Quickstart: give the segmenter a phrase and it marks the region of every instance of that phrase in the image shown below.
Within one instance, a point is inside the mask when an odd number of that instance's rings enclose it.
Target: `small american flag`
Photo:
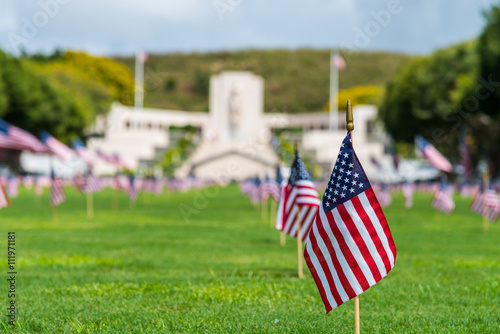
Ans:
[[[414,185],[408,182],[405,182],[402,187],[402,192],[405,199],[405,207],[408,209],[412,208],[413,204],[413,201]]]
[[[284,232],[291,236],[297,238],[298,232],[297,212],[300,208],[300,234],[303,241],[307,240],[310,228],[320,205],[318,194],[301,158],[299,153],[297,152],[291,168],[291,174],[287,184],[282,187],[281,195],[278,210],[276,224],[276,229]]]
[[[113,185],[115,189],[122,190],[126,192],[128,192],[129,191],[131,186],[130,184],[130,180],[126,175],[120,174],[114,178],[114,180]]]
[[[102,180],[97,176],[92,173],[89,173],[86,178],[86,187],[85,191],[86,193],[97,192],[102,190],[104,186]]]
[[[328,185],[318,212],[309,234],[309,240],[306,244],[304,256],[317,286],[326,309],[327,313],[347,301],[362,293],[385,277],[395,264],[396,250],[390,230],[383,212],[372,188],[354,151],[349,132],[343,142]]]
[[[416,151],[417,155],[425,159],[434,167],[439,170],[446,172],[452,172],[452,166],[450,162],[432,145],[421,136],[417,136],[415,139],[415,143]]]
[[[10,124],[0,118],[0,147],[2,148],[18,150],[27,150],[33,152],[40,153],[44,153],[49,151],[46,145],[39,141],[35,136],[28,132]]]
[[[65,201],[66,197],[64,190],[64,184],[62,180],[59,177],[55,176],[54,172],[52,170],[51,177],[51,204],[52,206],[56,206]]]
[[[339,53],[335,53],[337,54],[332,55],[331,60],[332,65],[338,69],[340,70],[344,70],[346,68],[346,64],[344,60],[340,54]]]
[[[112,164],[116,164],[116,160],[114,156],[109,155],[99,150],[97,150],[96,153],[99,158],[107,162],[108,163]]]
[[[140,188],[139,183],[137,178],[133,177],[131,177],[130,180],[130,187],[128,191],[128,194],[131,201],[135,202],[138,198],[139,193],[141,189]]]
[[[377,197],[381,206],[384,207],[388,207],[392,203],[392,199],[391,195],[388,190],[387,185],[383,184],[382,183],[380,192],[377,195]]]
[[[479,192],[476,195],[470,207],[471,210],[485,217],[491,221],[496,221],[500,213],[500,198],[498,194],[492,189],[488,189],[486,192],[486,198],[483,193]]]
[[[8,207],[9,205],[9,201],[7,196],[5,192],[1,180],[0,182],[0,208]]]
[[[280,186],[277,181],[273,180],[266,176],[266,177],[265,181],[261,184],[261,191],[262,201],[264,202],[268,200],[269,196],[271,196],[277,201],[279,201],[280,197]]]
[[[93,166],[94,164],[94,160],[91,154],[80,140],[74,140],[73,143],[73,147],[78,156],[80,156],[89,166]]]
[[[139,51],[141,52],[138,52],[136,56],[138,61],[142,63],[145,63],[146,62],[148,58],[148,54],[144,51]]]
[[[451,187],[449,187],[443,182],[435,193],[431,204],[435,208],[440,211],[450,214],[454,210],[455,206],[454,199],[453,201],[452,195],[453,191]]]
[[[7,192],[10,198],[16,198],[18,195],[19,191],[19,187],[20,183],[19,178],[11,175],[10,177],[9,175],[7,186]]]
[[[74,152],[74,151],[58,140],[54,137],[50,135],[47,131],[41,131],[40,136],[42,140],[46,145],[49,148],[50,152],[58,157],[63,160],[67,160],[73,156]]]

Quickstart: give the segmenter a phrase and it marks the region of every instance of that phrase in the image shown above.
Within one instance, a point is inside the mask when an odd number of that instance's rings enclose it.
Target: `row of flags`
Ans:
[[[66,198],[64,191],[64,187],[69,186],[73,186],[80,190],[83,194],[98,192],[106,188],[110,188],[122,191],[128,194],[131,201],[136,201],[141,192],[155,194],[160,197],[165,188],[171,191],[187,192],[191,189],[199,189],[213,184],[213,182],[208,182],[192,178],[182,180],[178,179],[163,179],[151,177],[144,178],[140,177],[132,177],[122,174],[117,175],[114,177],[99,177],[91,173],[84,175],[80,175],[72,179],[63,179],[52,173],[51,177],[44,176],[4,177],[0,177],[0,208],[6,207],[10,205],[9,198],[13,198],[17,197],[21,184],[27,189],[35,188],[35,193],[39,196],[41,196],[45,187],[50,189],[51,206],[56,206],[62,203]]]
[[[407,182],[396,185],[377,184],[372,187],[354,151],[350,131],[341,144],[339,154],[328,183],[314,183],[307,171],[298,151],[290,169],[290,178],[286,181],[281,182],[279,201],[275,229],[306,242],[304,257],[317,286],[327,312],[362,293],[385,277],[394,266],[397,252],[389,227],[381,207],[389,207],[392,201],[391,192],[401,191],[405,199],[405,207],[409,209],[413,206],[413,196],[416,191],[434,193],[431,205],[440,211],[451,213],[455,207],[452,195],[455,189],[444,182],[418,184]],[[482,191],[478,185],[464,185],[459,189],[463,196],[475,196],[470,209],[493,221],[497,220],[500,213],[500,198],[495,190],[489,189]],[[435,167],[446,172],[451,172],[452,166],[435,148],[421,137],[418,146],[422,157],[426,159]],[[263,194],[267,186],[256,177],[241,183],[241,191],[256,203],[267,199]],[[318,185],[325,189],[321,200],[318,195]],[[277,189],[275,180],[272,188]]]
[[[46,131],[40,131],[40,140],[30,133],[15,126],[10,124],[0,118],[0,148],[14,150],[26,150],[35,153],[49,153],[65,161],[69,160],[73,156],[80,156],[91,168],[95,163],[94,158],[90,152],[80,140],[74,140],[72,144],[73,149],[61,142]],[[107,162],[114,165],[119,169],[125,168],[132,170],[133,166],[117,154],[108,154],[98,151],[96,153],[98,157]]]
[[[301,237],[306,243],[303,255],[316,284],[326,309],[327,313],[347,301],[357,296],[385,277],[395,264],[396,250],[389,227],[377,198],[352,147],[351,133],[349,131],[342,143],[334,168],[321,201],[298,152],[291,167],[291,173],[288,182],[282,186],[282,194],[278,209],[276,224],[277,229],[295,237]]]

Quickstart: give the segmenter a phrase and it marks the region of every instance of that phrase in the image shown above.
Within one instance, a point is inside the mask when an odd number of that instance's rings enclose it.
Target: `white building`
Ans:
[[[140,110],[115,104],[107,116],[98,119],[92,131],[104,135],[100,138],[89,139],[88,148],[92,151],[100,150],[109,154],[118,153],[134,167],[157,159],[157,152],[166,149],[169,145],[169,127],[190,125],[198,128],[202,135],[202,140],[198,148],[176,173],[177,178],[193,175],[203,179],[218,179],[222,177],[239,180],[256,175],[274,175],[278,159],[270,145],[273,129],[298,127],[304,129],[301,149],[306,152],[318,163],[333,167],[341,143],[346,134],[344,129],[346,117],[341,113],[340,118],[339,131],[327,131],[329,118],[327,113],[323,112],[290,115],[288,114],[263,113],[264,97],[264,82],[262,78],[249,72],[223,72],[212,77],[210,84],[210,112],[191,112],[155,109],[144,109]],[[355,129],[353,135],[355,149],[369,177],[377,180],[376,167],[369,161],[372,155],[385,166],[392,166],[392,158],[384,154],[384,142],[387,138],[375,122],[377,110],[375,106],[355,106],[353,109]],[[98,174],[115,172],[113,167],[100,161],[95,167]]]

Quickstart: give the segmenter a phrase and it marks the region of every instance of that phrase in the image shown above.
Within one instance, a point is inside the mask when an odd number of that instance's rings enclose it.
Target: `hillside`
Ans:
[[[282,111],[292,113],[322,110],[328,102],[329,86],[329,50],[298,49],[300,50],[247,50],[227,52],[182,54],[177,53],[158,55],[150,55],[145,67],[145,106],[150,107],[194,111],[208,111],[208,93],[210,76],[224,70],[242,70],[251,71],[265,78],[265,112]],[[351,52],[343,54],[348,67],[340,73],[340,89],[346,89],[356,86],[383,85],[392,77],[398,67],[412,56],[409,55],[383,52]],[[134,72],[134,58],[116,57],[115,60],[122,62]]]

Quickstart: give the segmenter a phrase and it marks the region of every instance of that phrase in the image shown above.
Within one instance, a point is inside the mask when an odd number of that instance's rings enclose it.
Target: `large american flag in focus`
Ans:
[[[276,229],[284,232],[291,236],[297,238],[298,234],[298,228],[297,213],[300,208],[299,221],[300,219],[300,235],[302,240],[306,241],[312,223],[317,213],[320,202],[317,192],[312,181],[298,152],[296,152],[296,156],[291,168],[291,173],[288,182],[282,189],[278,210],[276,224]]]
[[[396,250],[390,230],[383,212],[372,188],[353,149],[349,132],[343,142],[329,182],[317,215],[310,231],[304,254],[305,259],[317,286],[326,309],[327,313],[338,306],[360,294],[381,280],[395,266]]]

